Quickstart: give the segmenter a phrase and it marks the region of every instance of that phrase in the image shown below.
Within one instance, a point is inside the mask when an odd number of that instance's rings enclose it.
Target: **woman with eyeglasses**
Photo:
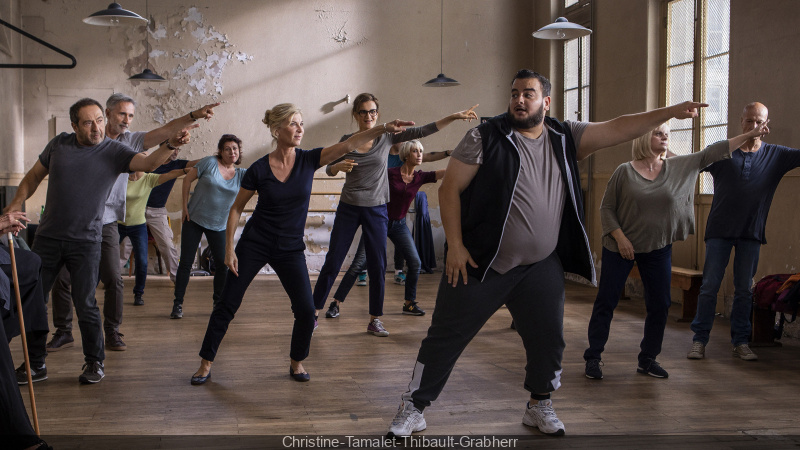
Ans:
[[[456,120],[470,120],[478,118],[474,110],[477,105],[469,109],[451,114],[437,121],[421,127],[410,128],[400,134],[385,133],[331,163],[326,170],[330,176],[341,171],[346,173],[346,178],[335,217],[328,251],[314,290],[315,309],[321,310],[324,306],[330,291],[357,230],[361,225],[364,240],[369,278],[369,308],[370,320],[366,332],[378,336],[389,336],[379,317],[383,315],[383,309],[386,257],[386,241],[388,222],[387,204],[390,198],[387,171],[388,154],[393,144],[421,138],[437,132]],[[361,132],[375,127],[379,118],[379,103],[377,97],[369,93],[362,93],[355,98],[352,114]],[[348,139],[348,134],[341,139]]]

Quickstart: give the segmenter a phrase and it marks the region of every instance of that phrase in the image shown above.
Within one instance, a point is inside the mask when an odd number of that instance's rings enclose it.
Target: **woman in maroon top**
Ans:
[[[401,251],[408,264],[408,272],[405,284],[405,303],[402,309],[403,314],[421,316],[426,312],[418,307],[416,300],[416,290],[421,264],[419,255],[410,232],[407,226],[405,217],[421,186],[427,183],[433,183],[445,176],[445,169],[434,171],[415,171],[414,169],[422,163],[423,157],[423,147],[419,140],[412,140],[400,144],[399,156],[404,165],[388,169],[387,173],[389,178],[390,198],[387,208],[389,222],[387,236],[394,243],[396,251]],[[361,267],[352,267],[342,280],[337,295],[342,293],[342,302],[357,279],[350,273],[359,273],[365,265],[362,261]]]

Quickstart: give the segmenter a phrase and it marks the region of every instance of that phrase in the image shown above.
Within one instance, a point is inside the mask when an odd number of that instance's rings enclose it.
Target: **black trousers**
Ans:
[[[29,419],[16,379],[14,364],[8,344],[0,346],[0,436],[3,442],[2,447],[12,449],[23,449],[37,444],[40,440],[36,435]],[[41,335],[46,339],[48,332],[45,305],[39,281],[41,262],[38,256],[30,251],[15,248],[15,253],[26,329],[29,337],[32,333]],[[0,307],[2,318],[0,322],[0,334],[5,335],[8,341],[19,334],[18,319],[14,309],[15,297],[12,285],[12,312]],[[0,267],[11,280],[11,264],[1,264]],[[0,244],[0,251],[8,252],[8,248]],[[40,355],[42,365],[45,357]]]
[[[565,342],[563,338],[564,274],[560,260],[554,252],[544,260],[530,265],[518,266],[503,274],[490,269],[483,281],[471,276],[465,286],[460,277],[456,287],[447,283],[446,273],[442,277],[430,326],[426,337],[422,342],[408,391],[403,396],[403,401],[412,401],[419,410],[430,405],[440,394],[462,352],[490,317],[505,303],[510,312],[525,348],[527,360],[524,388],[532,393],[548,393],[560,387],[561,365]]]

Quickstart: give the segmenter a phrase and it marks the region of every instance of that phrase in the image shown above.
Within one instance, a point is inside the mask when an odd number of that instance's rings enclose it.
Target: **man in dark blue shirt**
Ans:
[[[734,259],[734,296],[731,314],[731,342],[734,346],[733,355],[745,360],[756,360],[757,356],[748,346],[751,330],[750,316],[753,278],[756,272],[761,244],[766,244],[765,225],[772,199],[779,183],[784,174],[800,165],[800,150],[763,142],[760,138],[753,138],[732,153],[731,158],[714,163],[705,169],[714,177],[714,195],[705,233],[706,252],[702,285],[700,289],[696,315],[690,327],[694,333],[692,348],[686,356],[690,359],[703,359],[716,311],[717,295],[733,248],[736,248]],[[747,132],[768,121],[768,110],[765,105],[754,101],[744,108],[741,118],[742,132]]]

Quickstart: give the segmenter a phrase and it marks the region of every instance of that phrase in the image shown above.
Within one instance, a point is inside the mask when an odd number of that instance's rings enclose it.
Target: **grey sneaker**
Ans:
[[[83,373],[79,377],[79,382],[83,384],[94,384],[100,382],[104,377],[104,366],[102,362],[98,361],[91,361],[93,362],[88,362],[83,365]]]
[[[31,379],[33,383],[46,380],[48,378],[47,373],[47,369],[44,364],[41,368],[31,368]],[[24,363],[15,370],[15,374],[18,385],[27,385],[28,383],[27,373],[25,367]]]
[[[384,327],[380,319],[376,318],[372,319],[367,328],[367,332],[376,336],[385,337],[389,335],[389,333]]]
[[[183,316],[182,309],[182,305],[178,304],[174,304],[170,316],[171,319],[181,319]]]
[[[750,349],[748,344],[744,343],[737,346],[733,349],[733,355],[738,357],[743,360],[750,361],[754,361],[758,359],[757,355]]]
[[[134,306],[140,306],[144,305],[142,294],[135,294],[134,297],[134,303],[133,301]]]
[[[662,368],[658,362],[653,359],[648,359],[640,362],[637,369],[637,373],[648,375],[658,378],[668,378],[668,372]]]
[[[600,359],[588,359],[585,364],[585,376],[590,379],[595,379],[599,380],[603,379],[603,374],[601,368],[603,364]]]
[[[703,359],[705,351],[705,345],[701,342],[697,341],[693,341],[691,349],[687,356],[688,359]]]
[[[537,404],[533,405],[528,404],[522,420],[524,425],[537,428],[544,434],[555,436],[563,436],[565,432],[564,424],[558,419],[552,406],[552,399],[540,400]]]
[[[398,411],[390,425],[388,435],[390,437],[405,437],[409,436],[414,432],[422,431],[426,429],[426,422],[421,411],[419,411],[410,401],[406,401],[399,407]]]

